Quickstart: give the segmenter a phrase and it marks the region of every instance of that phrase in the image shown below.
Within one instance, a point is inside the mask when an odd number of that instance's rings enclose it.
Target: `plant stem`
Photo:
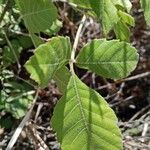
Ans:
[[[8,45],[12,51],[17,63],[18,69],[18,73],[19,73],[21,69],[21,64],[20,66],[19,60],[13,47],[11,44],[11,42],[10,42],[8,37],[7,36],[6,32],[4,30],[3,32]]]
[[[7,147],[6,150],[11,150],[14,145],[16,142],[18,138],[26,123],[29,119],[34,106],[38,97],[39,91],[41,89],[38,88],[34,99],[32,104],[29,110],[26,114],[25,116],[17,128],[10,141],[9,142]]]
[[[13,47],[5,31],[3,31],[5,38],[7,42],[7,43],[12,51],[17,63],[18,69],[18,73],[19,73],[21,69],[21,64],[20,66],[19,60]]]
[[[80,36],[82,29],[86,20],[86,16],[84,15],[82,19],[76,34],[75,39],[73,46],[72,52],[71,55],[70,66],[70,70],[72,74],[74,74],[74,70],[73,65],[75,62],[75,55],[76,51]]]

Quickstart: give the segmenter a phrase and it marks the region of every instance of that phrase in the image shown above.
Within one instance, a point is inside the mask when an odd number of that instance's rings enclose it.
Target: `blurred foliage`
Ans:
[[[23,50],[28,49],[33,46],[30,36],[22,30],[24,28],[22,22],[19,18],[19,12],[16,8],[14,1],[11,1],[11,3],[7,9],[0,24],[0,55],[1,53],[0,62],[0,79],[1,83],[0,104],[0,128],[11,128],[14,123],[13,119],[18,119],[24,116],[30,105],[32,103],[34,91],[32,87],[23,81],[20,80],[15,77],[20,75],[15,71],[15,69],[19,71],[16,65],[16,61],[20,59],[20,55],[22,51]],[[0,3],[0,16],[1,16],[6,6],[5,3],[7,1],[1,0]]]
[[[13,117],[17,119],[18,119],[24,116],[30,104],[32,103],[34,91],[33,92],[31,85],[30,87],[27,83],[17,82],[18,81],[14,78],[14,74],[11,71],[7,70],[3,70],[1,74],[0,81],[1,79],[1,84],[3,85],[1,90],[0,99],[0,113],[1,111],[0,118],[0,127],[5,127],[5,122],[11,122],[12,119],[11,118]],[[11,116],[7,116],[8,113],[12,115]],[[7,124],[6,127],[8,127]]]
[[[1,17],[0,24],[0,82],[1,86],[0,99],[0,127],[9,128],[14,124],[14,119],[18,119],[24,116],[32,102],[34,93],[34,89],[27,80],[22,79],[20,76],[25,76],[25,73],[23,67],[24,64],[20,63],[27,61],[30,50],[34,48],[34,45],[39,45],[39,43],[43,43],[43,39],[40,36],[41,33],[37,34],[32,34],[28,32],[21,17],[21,14],[14,0],[0,0],[0,19]],[[57,19],[48,29],[42,32],[42,35],[49,37],[56,34],[60,29],[62,27],[62,23]],[[36,38],[35,42],[31,41]]]

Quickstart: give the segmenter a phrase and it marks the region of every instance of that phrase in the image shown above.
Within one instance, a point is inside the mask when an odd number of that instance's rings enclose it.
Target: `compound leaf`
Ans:
[[[119,79],[125,77],[130,74],[131,71],[135,69],[138,59],[138,55],[135,48],[133,47],[129,44],[125,42],[121,42],[117,40],[114,40],[108,41],[104,39],[96,39],[94,40],[83,47],[76,60],[77,63],[76,63],[78,67],[91,70],[92,71],[93,71],[99,75],[102,75],[103,77],[115,79]]]
[[[117,119],[112,109],[108,105],[106,101],[95,91],[86,86],[84,83],[79,80],[77,76],[72,75],[70,79],[68,84],[67,89],[64,95],[59,101],[56,106],[54,110],[54,114],[52,118],[52,126],[56,132],[58,139],[61,144],[61,148],[64,150],[68,149],[73,150],[81,149],[84,150],[95,150],[99,149],[104,150],[111,150],[109,149],[117,150],[121,150],[122,148],[121,135],[118,127],[117,126]]]
[[[35,80],[39,85],[43,87],[47,86],[48,83],[51,78],[52,80],[52,78],[56,71],[68,62],[69,60],[71,49],[70,41],[68,37],[55,37],[46,43],[39,46],[35,51],[34,55],[29,59],[25,65],[25,67],[30,74],[31,74],[31,78]]]
[[[18,5],[20,12],[21,10],[22,17],[24,20],[26,27],[31,31],[29,32],[35,33],[39,33],[37,32],[43,31],[47,29],[52,25],[54,21],[56,21],[58,13],[57,15],[57,12],[56,7],[54,5],[51,0],[16,0],[16,2]]]

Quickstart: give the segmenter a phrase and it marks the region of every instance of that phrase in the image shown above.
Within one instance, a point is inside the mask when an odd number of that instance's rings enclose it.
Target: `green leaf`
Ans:
[[[58,20],[54,21],[56,22],[53,22],[52,26],[44,32],[46,34],[50,36],[54,35],[59,31],[62,26],[62,22]]]
[[[132,5],[130,1],[131,0],[93,0],[86,0],[88,1],[80,0],[69,0],[69,2],[76,4],[79,9],[85,9],[87,13],[88,14],[94,17],[98,17],[97,18],[102,24],[103,30],[106,35],[114,26],[119,21],[119,17],[117,13],[118,10],[116,9],[120,8],[126,11],[130,12]]]
[[[113,0],[113,2],[115,5],[119,5],[126,9],[128,13],[129,11],[130,13],[131,7],[132,9],[132,4],[131,4],[130,0]]]
[[[31,38],[35,47],[37,47],[42,44],[45,42],[36,35],[37,34],[31,33],[30,34]]]
[[[114,31],[118,40],[119,38],[121,41],[125,41],[129,42],[130,40],[130,30],[129,26],[133,26],[135,25],[134,18],[130,15],[123,11],[119,10],[118,11],[118,15],[120,18],[120,19],[114,27]]]
[[[16,61],[16,60],[15,56],[16,54],[16,56],[19,60],[20,54],[23,49],[19,42],[19,40],[15,39],[10,41],[12,46],[13,50],[9,47],[8,46],[4,46],[3,51],[3,55],[2,60],[5,67],[9,66],[11,63],[15,63]],[[14,49],[15,54],[15,55],[14,55],[13,51]]]
[[[23,49],[28,49],[32,47],[33,45],[33,44],[30,37],[26,36],[17,36],[17,40],[18,40]]]
[[[121,42],[117,40],[114,40],[108,41],[104,39],[96,39],[89,43],[83,47],[76,60],[77,63],[76,63],[78,67],[88,69],[95,72],[97,74],[107,78],[118,79],[125,77],[130,74],[131,71],[134,70],[137,64],[138,60],[138,55],[136,49],[129,44],[125,42]]]
[[[35,92],[31,86],[25,82],[21,82],[19,83],[14,80],[14,74],[8,70],[3,70],[2,72],[2,76],[0,78],[1,82],[2,80],[3,89],[1,90],[0,99],[0,111],[4,111],[7,115],[8,111],[14,117],[18,119],[22,117],[26,114],[26,110],[27,111],[29,106],[32,102],[33,98],[33,96],[32,96]]]
[[[92,7],[97,16],[100,22],[101,21],[102,23],[102,27],[105,34],[107,34],[114,26],[118,21],[119,20],[116,7],[115,6],[112,1],[113,0],[104,0],[102,1],[98,1],[96,4],[95,1],[91,1],[92,5]]]
[[[57,134],[58,139],[61,145],[62,150],[75,150],[79,149],[86,150],[95,150],[99,149],[104,150],[122,150],[121,135],[119,129],[117,126],[117,119],[112,109],[108,105],[106,101],[95,91],[91,89],[79,80],[77,76],[73,75],[71,77],[67,87],[67,91],[57,104],[54,110],[54,114],[51,121],[53,127]]]
[[[24,116],[26,113],[30,104],[32,103],[33,97],[32,95],[23,96],[23,94],[21,94],[16,96],[10,97],[10,99],[14,99],[9,102],[6,102],[5,105],[5,111],[11,113],[14,118],[18,119]]]
[[[0,4],[3,4],[4,2],[4,0],[0,0]]]
[[[94,1],[92,0],[84,1],[76,0],[72,0],[70,1],[82,7],[88,8],[89,10],[91,9],[92,11],[89,11],[89,14],[93,16],[93,15],[97,17],[97,18],[102,24],[103,30],[106,35],[113,27],[115,23],[116,24],[117,23],[119,19],[117,13],[117,9],[114,4],[112,0],[98,0]]]
[[[150,0],[140,0],[141,5],[144,10],[144,14],[145,18],[146,21],[148,26],[150,26]]]
[[[135,22],[134,18],[130,15],[120,10],[119,9],[118,14],[123,22],[131,26],[135,26]]]
[[[71,51],[71,47],[69,38],[67,37],[55,37],[46,43],[39,46],[35,51],[34,55],[29,59],[25,65],[25,67],[30,74],[31,74],[31,78],[36,81],[39,85],[43,87],[47,86],[48,83],[51,78],[52,80],[52,78],[56,71],[62,67],[64,65],[69,62],[70,55]]]
[[[57,18],[57,12],[56,8],[53,4],[51,0],[16,0],[16,4],[17,3],[20,10],[26,26],[30,31],[30,32],[35,33],[39,33],[37,32],[43,31],[49,28]]]
[[[64,93],[66,90],[66,88],[68,84],[71,74],[67,67],[63,67],[65,66],[61,67],[59,70],[58,69],[54,75],[53,79],[55,80],[58,87],[61,93]]]
[[[119,38],[121,41],[125,41],[129,42],[130,40],[130,31],[128,26],[121,20],[119,21],[118,22],[114,27],[114,31],[118,40]]]

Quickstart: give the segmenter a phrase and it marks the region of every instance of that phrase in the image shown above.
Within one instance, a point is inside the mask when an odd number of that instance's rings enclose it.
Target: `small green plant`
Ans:
[[[43,88],[46,87],[51,79],[55,80],[59,89],[63,95],[56,105],[53,116],[51,120],[51,124],[57,135],[58,140],[61,145],[61,149],[68,150],[75,150],[79,149],[88,150],[121,150],[123,146],[122,145],[121,133],[117,125],[117,118],[115,114],[101,95],[86,85],[79,79],[74,70],[74,66],[91,71],[103,77],[117,80],[128,76],[136,67],[138,60],[138,55],[137,51],[130,43],[130,27],[135,25],[134,20],[129,13],[133,4],[128,0],[88,0],[84,1],[78,0],[69,0],[67,1],[61,0],[83,14],[83,17],[72,46],[69,37],[59,36],[52,37],[48,42],[44,42],[38,35],[42,32],[51,36],[58,31],[62,24],[58,19],[57,8],[51,0],[15,0],[18,8],[21,14],[20,19],[24,20],[25,25],[28,30],[35,47],[34,55],[26,62],[25,67],[30,74],[30,77],[38,83],[39,88]],[[76,50],[82,29],[87,17],[92,17],[97,20],[101,24],[103,31],[103,36],[106,38],[100,39],[95,39],[83,46],[76,57]],[[149,17],[150,4],[149,0],[141,0],[141,4],[144,10],[145,17],[148,24],[150,24],[148,19]],[[107,35],[112,29],[116,36],[116,40],[108,40]],[[57,3],[58,0],[54,1]]]
[[[71,0],[68,3],[76,9],[80,10],[84,15],[76,35],[73,47],[71,45],[69,37],[58,36],[51,38],[48,42],[44,43],[37,37],[35,33],[44,32],[53,26],[57,21],[57,10],[54,4],[48,0],[38,0],[38,2],[34,0],[16,0],[16,2],[22,15],[22,17],[34,43],[37,48],[36,49],[33,56],[26,62],[25,67],[30,74],[32,79],[36,81],[42,88],[46,87],[51,78],[55,80],[63,95],[57,104],[55,108],[51,123],[52,127],[56,131],[58,140],[61,144],[61,148],[65,150],[88,149],[94,150],[95,149],[102,149],[104,150],[109,149],[118,150],[122,149],[121,133],[117,125],[117,119],[112,109],[108,105],[106,101],[94,90],[85,85],[77,76],[74,70],[74,65],[80,68],[86,69],[94,72],[98,75],[108,78],[115,79],[120,79],[129,75],[132,70],[134,70],[138,61],[138,55],[136,49],[129,44],[129,34],[130,36],[129,26],[134,26],[134,19],[126,12],[129,12],[132,6],[129,0],[124,1],[120,0],[117,1],[113,0],[98,1],[89,0],[87,1]],[[104,36],[108,34],[110,30],[114,29],[118,40],[95,39],[83,46],[78,55],[76,57],[76,50],[80,34],[87,15],[97,19],[102,25]],[[69,63],[70,70],[65,66]]]

